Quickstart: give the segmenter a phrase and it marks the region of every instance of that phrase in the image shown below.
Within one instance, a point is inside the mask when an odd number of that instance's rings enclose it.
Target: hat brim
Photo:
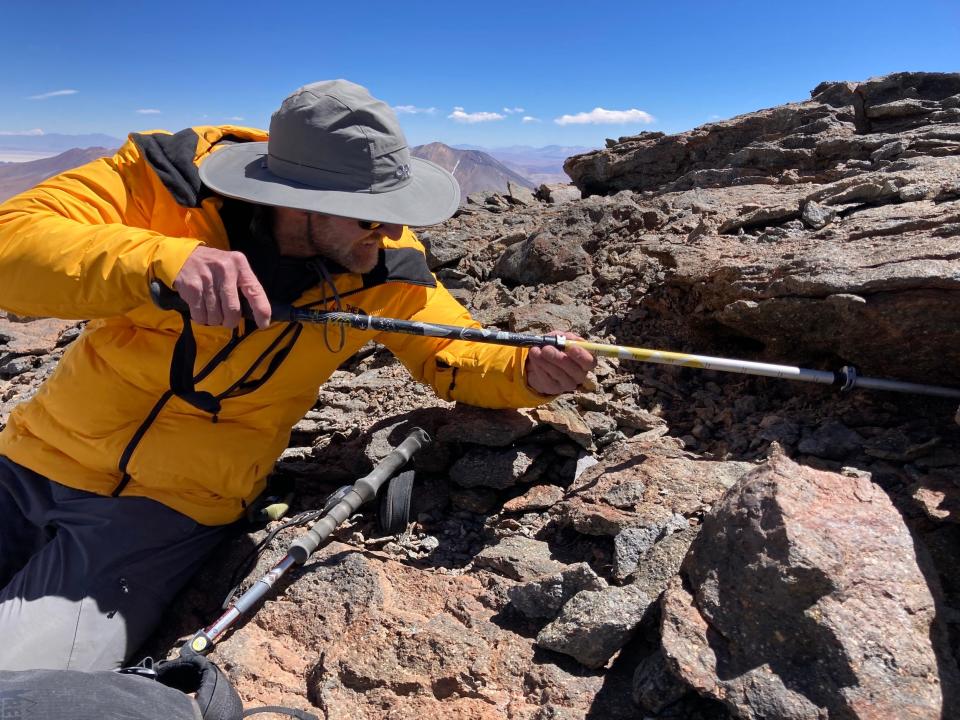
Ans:
[[[417,226],[433,225],[448,219],[456,212],[460,202],[460,188],[452,174],[427,160],[411,157],[411,181],[401,188],[384,192],[324,190],[275,175],[266,166],[267,142],[248,142],[228,146],[212,154],[200,164],[199,172],[202,182],[218,194],[255,203],[381,222]]]

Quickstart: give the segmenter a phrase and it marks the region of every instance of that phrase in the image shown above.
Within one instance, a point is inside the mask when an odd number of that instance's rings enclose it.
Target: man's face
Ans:
[[[304,258],[321,255],[336,262],[352,272],[362,273],[370,271],[375,267],[382,238],[398,239],[402,233],[403,226],[398,224],[384,224],[372,230],[362,229],[356,219],[308,212],[277,207],[274,211],[273,228],[274,237],[281,255]]]

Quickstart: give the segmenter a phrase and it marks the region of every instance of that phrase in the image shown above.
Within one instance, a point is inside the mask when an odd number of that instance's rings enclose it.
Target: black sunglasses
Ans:
[[[376,221],[357,220],[358,225],[361,229],[369,231],[381,227],[383,223]]]

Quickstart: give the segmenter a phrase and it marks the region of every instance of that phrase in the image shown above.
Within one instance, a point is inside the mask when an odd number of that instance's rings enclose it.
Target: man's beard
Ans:
[[[376,265],[378,260],[379,244],[371,246],[363,245],[357,245],[349,249],[340,247],[335,249],[335,255],[331,258],[343,267],[354,273],[366,273],[371,271]]]
[[[354,273],[363,273],[370,272],[377,264],[381,238],[379,234],[373,233],[362,241],[348,246],[330,241],[325,227],[319,227],[319,232],[315,231],[315,222],[312,216],[308,215],[307,234],[307,241],[315,252],[322,257],[332,260],[341,266]]]

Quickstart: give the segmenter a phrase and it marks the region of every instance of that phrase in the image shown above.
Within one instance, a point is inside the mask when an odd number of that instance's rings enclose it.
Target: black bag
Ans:
[[[220,669],[204,657],[197,654],[155,664],[148,660],[138,666],[117,671],[86,672],[70,670],[44,670],[0,671],[0,718],[22,720],[196,720],[235,720],[261,712],[275,712],[290,715],[301,720],[318,720],[313,714],[288,708],[266,707],[244,711],[239,696]]]

